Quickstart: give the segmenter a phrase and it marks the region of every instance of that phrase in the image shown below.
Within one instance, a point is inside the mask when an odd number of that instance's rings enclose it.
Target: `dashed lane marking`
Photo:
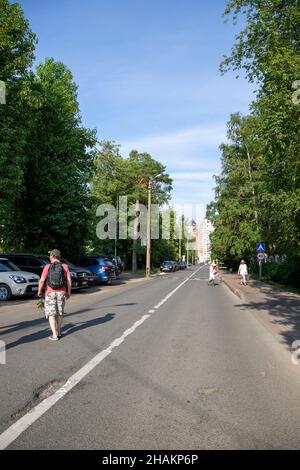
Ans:
[[[85,376],[87,375],[118,347],[123,343],[126,337],[130,335],[149,318],[152,316],[149,314],[144,315],[129,328],[118,338],[113,341],[107,348],[96,355],[91,360],[68,379],[65,384],[54,393],[46,398],[18,420],[0,435],[0,450],[4,450],[13,442],[35,422],[42,416],[69,392],[78,384],[82,381]],[[202,266],[173,290],[160,302],[152,309],[148,311],[153,313],[161,306],[197,272],[205,266]]]

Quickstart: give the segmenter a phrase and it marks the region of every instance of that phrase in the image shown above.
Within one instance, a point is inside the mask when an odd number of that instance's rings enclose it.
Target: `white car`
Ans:
[[[15,265],[6,258],[0,258],[0,301],[4,301],[8,300],[13,296],[33,296],[37,293],[38,289],[39,276],[28,272],[22,271]]]

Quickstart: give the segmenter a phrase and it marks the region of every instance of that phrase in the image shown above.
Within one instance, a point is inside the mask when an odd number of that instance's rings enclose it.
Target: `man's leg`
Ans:
[[[65,305],[65,293],[63,292],[57,292],[57,307],[58,315],[56,321],[57,319],[57,326],[58,336],[61,336],[61,328],[63,320],[63,317]]]
[[[57,327],[57,323],[56,316],[52,315],[50,315],[49,318],[49,324],[52,331],[53,337],[57,337],[58,335]]]
[[[57,338],[57,331],[56,320],[57,312],[56,297],[55,292],[51,292],[46,296],[45,301],[45,313],[47,320],[48,318],[50,329],[51,327],[52,334],[54,338]]]
[[[61,328],[63,320],[63,316],[61,315],[57,315],[56,319],[57,325],[57,332],[58,336],[61,336]]]

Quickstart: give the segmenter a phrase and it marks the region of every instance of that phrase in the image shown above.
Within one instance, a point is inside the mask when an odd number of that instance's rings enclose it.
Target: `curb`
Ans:
[[[245,302],[245,298],[243,294],[240,291],[240,290],[234,287],[223,277],[223,282],[237,297],[244,302]]]

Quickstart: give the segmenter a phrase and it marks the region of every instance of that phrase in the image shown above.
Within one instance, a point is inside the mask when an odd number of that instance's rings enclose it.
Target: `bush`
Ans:
[[[277,283],[300,288],[300,259],[295,259],[284,263],[267,263],[263,264],[263,279],[267,281],[272,281]],[[249,269],[250,273],[257,273],[258,269],[257,265],[252,264]]]

